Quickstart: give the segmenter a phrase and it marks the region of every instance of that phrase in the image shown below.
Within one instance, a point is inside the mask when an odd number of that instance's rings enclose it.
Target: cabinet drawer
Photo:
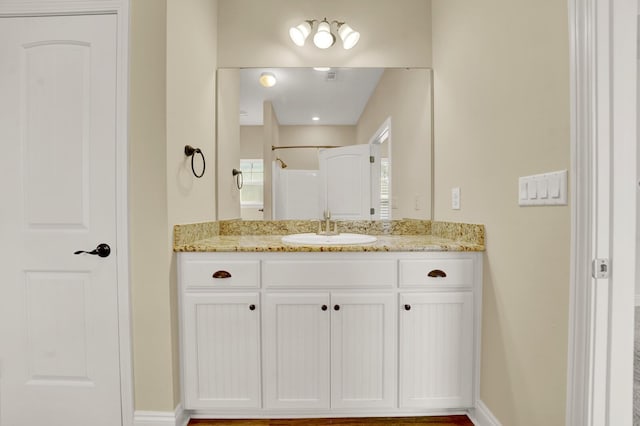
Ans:
[[[312,260],[300,260],[298,261],[265,261],[263,265],[263,279],[265,287],[275,287],[288,288],[292,287],[309,288],[350,287],[348,288],[367,287],[390,288],[396,285],[397,268],[395,260],[322,260],[318,261]]]
[[[225,260],[214,261],[206,260],[187,260],[183,263],[182,270],[182,281],[184,288],[210,288],[214,289],[221,288],[257,288],[260,284],[260,260],[245,261]]]
[[[439,285],[471,287],[473,282],[473,259],[429,259],[427,260],[400,260],[399,265],[400,271],[399,278],[401,287],[419,287]]]

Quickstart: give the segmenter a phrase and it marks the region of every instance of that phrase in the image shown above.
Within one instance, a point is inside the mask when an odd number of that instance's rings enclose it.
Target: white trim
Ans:
[[[610,135],[612,147],[612,173],[611,198],[611,251],[614,265],[609,292],[610,296],[608,329],[607,378],[607,425],[627,425],[632,423],[633,403],[633,362],[634,316],[633,301],[635,293],[636,245],[636,200],[638,188],[636,184],[637,152],[636,128],[637,66],[637,2],[625,0],[610,0],[610,52],[608,60],[611,76],[608,82],[610,88],[611,108],[607,113],[610,124]]]
[[[591,352],[590,348],[592,343],[590,326],[592,311],[589,303],[592,281],[588,272],[592,254],[592,150],[596,139],[591,125],[595,119],[594,62],[595,53],[594,38],[595,19],[594,0],[568,0],[569,12],[570,58],[570,99],[571,111],[570,115],[571,187],[571,247],[568,363],[567,374],[567,402],[566,425],[571,426],[586,426],[591,403],[588,387],[590,374]]]
[[[398,418],[409,417],[466,415],[471,419],[470,409],[404,409],[400,410],[388,409],[371,409],[367,408],[366,410],[360,409],[328,409],[324,410],[312,409],[281,409],[277,410],[273,409],[249,410],[240,409],[234,410],[202,409],[190,411],[190,419],[227,419],[231,420],[246,419],[294,419],[343,418],[357,419],[358,418],[381,417]]]
[[[116,139],[116,188],[117,194],[116,221],[117,233],[116,237],[118,292],[118,318],[120,369],[120,389],[122,416],[122,426],[133,426],[134,399],[133,394],[134,385],[133,377],[131,317],[129,265],[129,241],[128,182],[128,137],[129,23],[130,0],[3,0],[0,4],[0,17],[21,16],[46,16],[80,14],[117,14],[117,50]]]
[[[502,426],[502,425],[493,414],[489,409],[481,400],[477,400],[475,409],[472,416],[469,417],[475,426]]]
[[[186,426],[190,420],[190,416],[184,411],[180,403],[176,408],[174,412],[146,411],[139,410],[134,412],[133,426]]]
[[[621,0],[569,0],[571,64],[571,87],[572,230],[571,253],[571,283],[566,424],[570,426],[622,425],[631,423],[631,401],[633,310],[629,309],[633,295],[635,257],[635,201],[636,197],[635,178],[635,107],[636,64],[635,55],[637,3]],[[594,281],[590,275],[590,263],[594,257],[612,257],[612,278]]]

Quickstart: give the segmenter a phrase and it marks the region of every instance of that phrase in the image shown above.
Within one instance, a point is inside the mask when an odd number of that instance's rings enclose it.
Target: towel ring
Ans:
[[[191,157],[191,168],[193,173],[196,178],[200,178],[204,175],[206,167],[206,163],[204,155],[200,148],[195,148],[189,145],[185,145],[184,150],[185,155]],[[203,164],[201,173],[199,174],[195,171],[194,160],[195,154],[199,154],[201,156]]]
[[[232,174],[235,178],[236,182],[236,186],[238,189],[238,190],[242,189],[243,185],[243,176],[242,171],[239,170],[234,168],[232,171]]]

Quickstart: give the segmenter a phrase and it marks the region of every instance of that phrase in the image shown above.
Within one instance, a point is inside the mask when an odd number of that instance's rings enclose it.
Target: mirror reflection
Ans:
[[[221,219],[241,218],[246,220],[275,219],[320,219],[328,209],[334,219],[381,220],[407,218],[431,219],[432,180],[431,105],[431,71],[427,69],[337,68],[253,68],[234,70],[219,70],[218,76],[220,91],[218,95],[218,144],[218,169],[222,174],[232,165],[237,164],[243,173],[244,187],[235,193],[224,181],[227,176],[218,176],[218,214]],[[234,106],[239,115],[234,118],[229,112]]]

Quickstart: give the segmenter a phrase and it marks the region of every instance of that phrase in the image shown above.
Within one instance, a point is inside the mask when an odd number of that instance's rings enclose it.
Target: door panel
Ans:
[[[329,209],[333,219],[372,219],[370,210],[373,206],[371,194],[375,191],[379,192],[379,179],[372,179],[372,164],[369,159],[372,154],[371,145],[362,144],[329,149],[319,150],[322,210]],[[377,185],[377,189],[372,188],[372,184]],[[374,160],[379,162],[379,157]]]
[[[464,408],[472,406],[473,330],[473,297],[470,291],[458,293],[430,293],[402,294],[399,301],[402,308],[400,315],[400,408]]]
[[[0,387],[0,423],[15,426],[40,424],[73,426],[86,424],[110,426],[121,424],[116,263],[116,157],[116,15],[111,15],[0,18],[0,136],[4,151],[0,164],[4,178],[0,182],[3,206],[0,210],[1,258],[3,262],[0,296],[0,356],[2,363]],[[100,243],[107,243],[114,249],[109,257],[73,254],[77,250],[92,250]]]
[[[189,294],[185,296],[184,304],[185,358],[185,409],[209,408],[243,407],[260,408],[260,307],[257,293],[242,294]]]
[[[264,348],[265,382],[265,408],[329,408],[329,296],[326,292],[305,294],[267,294],[265,301],[265,335]]]
[[[331,298],[332,309],[331,316],[331,359],[332,379],[331,384],[332,408],[356,408],[360,407],[383,408],[396,407],[396,313],[395,294],[340,294],[332,293]]]

